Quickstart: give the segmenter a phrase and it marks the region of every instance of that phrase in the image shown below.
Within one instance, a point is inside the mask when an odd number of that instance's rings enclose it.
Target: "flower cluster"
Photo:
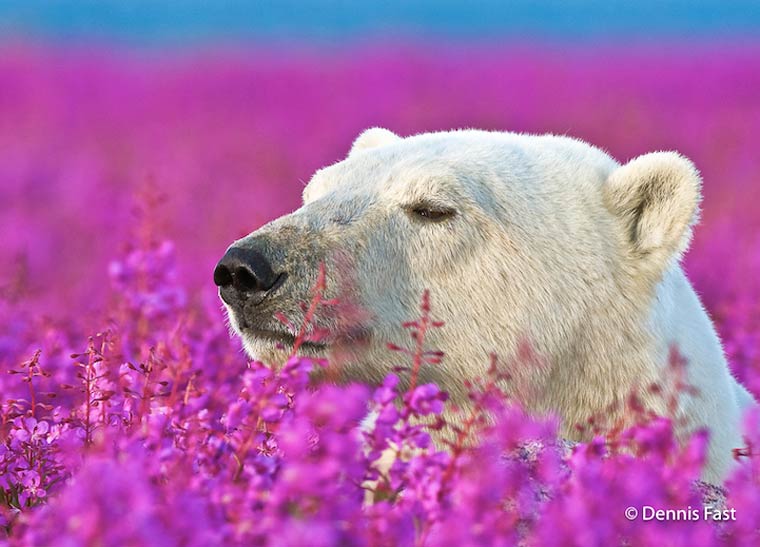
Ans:
[[[470,385],[471,406],[458,410],[447,406],[447,395],[434,384],[418,384],[421,367],[436,366],[446,356],[425,347],[425,332],[442,324],[433,320],[428,293],[423,294],[420,318],[408,323],[413,347],[390,347],[399,354],[399,368],[374,390],[361,386],[310,385],[310,371],[325,364],[294,356],[277,371],[258,362],[247,363],[235,352],[225,331],[209,327],[219,312],[174,300],[168,322],[165,315],[123,314],[123,302],[147,302],[137,293],[157,290],[136,276],[116,288],[125,299],[116,304],[107,330],[89,338],[83,351],[45,363],[46,344],[11,375],[27,389],[16,398],[2,400],[0,511],[4,532],[17,545],[50,543],[119,545],[302,544],[436,545],[537,543],[562,545],[592,541],[645,543],[657,540],[707,545],[731,538],[740,543],[757,537],[757,527],[743,518],[722,527],[705,522],[650,526],[625,519],[624,506],[650,504],[665,508],[700,507],[703,494],[694,486],[704,459],[705,437],[699,434],[683,447],[675,441],[671,425],[664,417],[619,433],[612,444],[601,437],[573,447],[559,439],[556,421],[531,419],[498,388],[507,378],[494,356],[488,376]],[[757,513],[757,415],[748,415],[748,442],[724,502],[740,505],[746,514]],[[37,402],[44,396],[38,385],[53,378],[67,379],[45,397],[63,404]],[[141,256],[163,261],[164,242],[140,250]],[[52,356],[62,340],[53,336]]]

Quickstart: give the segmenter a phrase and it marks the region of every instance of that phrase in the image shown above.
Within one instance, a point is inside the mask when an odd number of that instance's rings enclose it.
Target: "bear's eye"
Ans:
[[[442,221],[450,218],[457,214],[455,210],[450,208],[436,205],[426,204],[418,204],[408,208],[411,215],[419,220],[428,221]]]

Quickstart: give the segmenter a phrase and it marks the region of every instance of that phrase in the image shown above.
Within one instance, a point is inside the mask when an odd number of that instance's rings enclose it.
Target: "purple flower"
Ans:
[[[425,384],[420,386],[416,387],[409,398],[409,406],[413,411],[419,415],[424,416],[432,414],[439,414],[443,412],[444,402],[448,399],[448,395],[440,390],[436,384]]]
[[[394,400],[398,396],[397,389],[399,378],[394,374],[388,374],[385,378],[382,385],[376,389],[373,395],[373,400],[380,405],[386,405]]]

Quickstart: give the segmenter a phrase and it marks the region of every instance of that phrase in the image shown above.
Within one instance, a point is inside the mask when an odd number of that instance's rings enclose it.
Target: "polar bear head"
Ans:
[[[317,311],[312,324],[327,334],[300,347],[302,353],[333,358],[345,378],[376,382],[401,361],[398,354],[387,351],[387,344],[410,345],[402,324],[418,316],[421,293],[429,288],[434,318],[446,325],[431,332],[426,344],[447,354],[441,365],[426,367],[424,373],[456,397],[464,398],[463,380],[485,374],[492,353],[508,362],[525,340],[544,358],[545,365],[516,370],[515,395],[529,406],[556,410],[582,420],[584,412],[573,398],[586,397],[586,406],[599,406],[609,401],[579,395],[590,383],[631,382],[643,373],[650,352],[646,323],[657,285],[687,246],[698,207],[701,180],[691,162],[673,152],[646,154],[622,166],[598,148],[570,138],[468,130],[426,134],[403,138],[383,129],[370,129],[358,136],[347,158],[316,172],[303,192],[303,206],[233,243],[213,273],[232,325],[252,357],[275,364],[288,355],[322,263],[327,274],[326,298],[336,298],[341,304]],[[292,327],[277,319],[286,316]]]

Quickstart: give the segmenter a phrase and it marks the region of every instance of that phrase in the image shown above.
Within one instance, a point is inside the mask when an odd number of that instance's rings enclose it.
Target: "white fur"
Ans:
[[[650,384],[671,385],[667,354],[673,345],[688,361],[686,380],[696,391],[679,399],[679,434],[707,426],[712,436],[704,479],[720,483],[731,464],[731,449],[741,446],[740,408],[753,400],[730,374],[715,330],[678,262],[697,218],[700,190],[699,174],[688,160],[672,152],[648,154],[621,166],[601,150],[572,138],[477,131],[454,131],[401,138],[377,128],[360,135],[347,159],[317,172],[304,191],[304,206],[248,237],[275,238],[284,233],[299,234],[289,251],[294,265],[319,249],[330,273],[332,251],[348,252],[351,259],[350,299],[373,314],[362,319],[362,327],[371,334],[368,344],[352,351],[342,364],[344,378],[377,382],[399,362],[399,355],[388,351],[385,343],[410,344],[401,323],[417,316],[420,294],[431,289],[433,314],[447,325],[430,333],[427,344],[447,353],[442,365],[425,367],[423,381],[437,381],[459,404],[466,403],[465,379],[485,375],[492,351],[509,367],[522,341],[527,340],[546,361],[545,366],[512,365],[508,390],[532,412],[559,414],[565,436],[580,440],[589,437],[573,427],[593,416],[608,425],[631,423],[623,404],[635,390],[648,410],[667,415],[666,399],[648,390]],[[457,210],[453,218],[437,223],[420,221],[412,212],[420,202]],[[279,356],[270,342],[249,337],[245,344],[254,358],[275,359]],[[336,341],[326,353],[347,349]]]

